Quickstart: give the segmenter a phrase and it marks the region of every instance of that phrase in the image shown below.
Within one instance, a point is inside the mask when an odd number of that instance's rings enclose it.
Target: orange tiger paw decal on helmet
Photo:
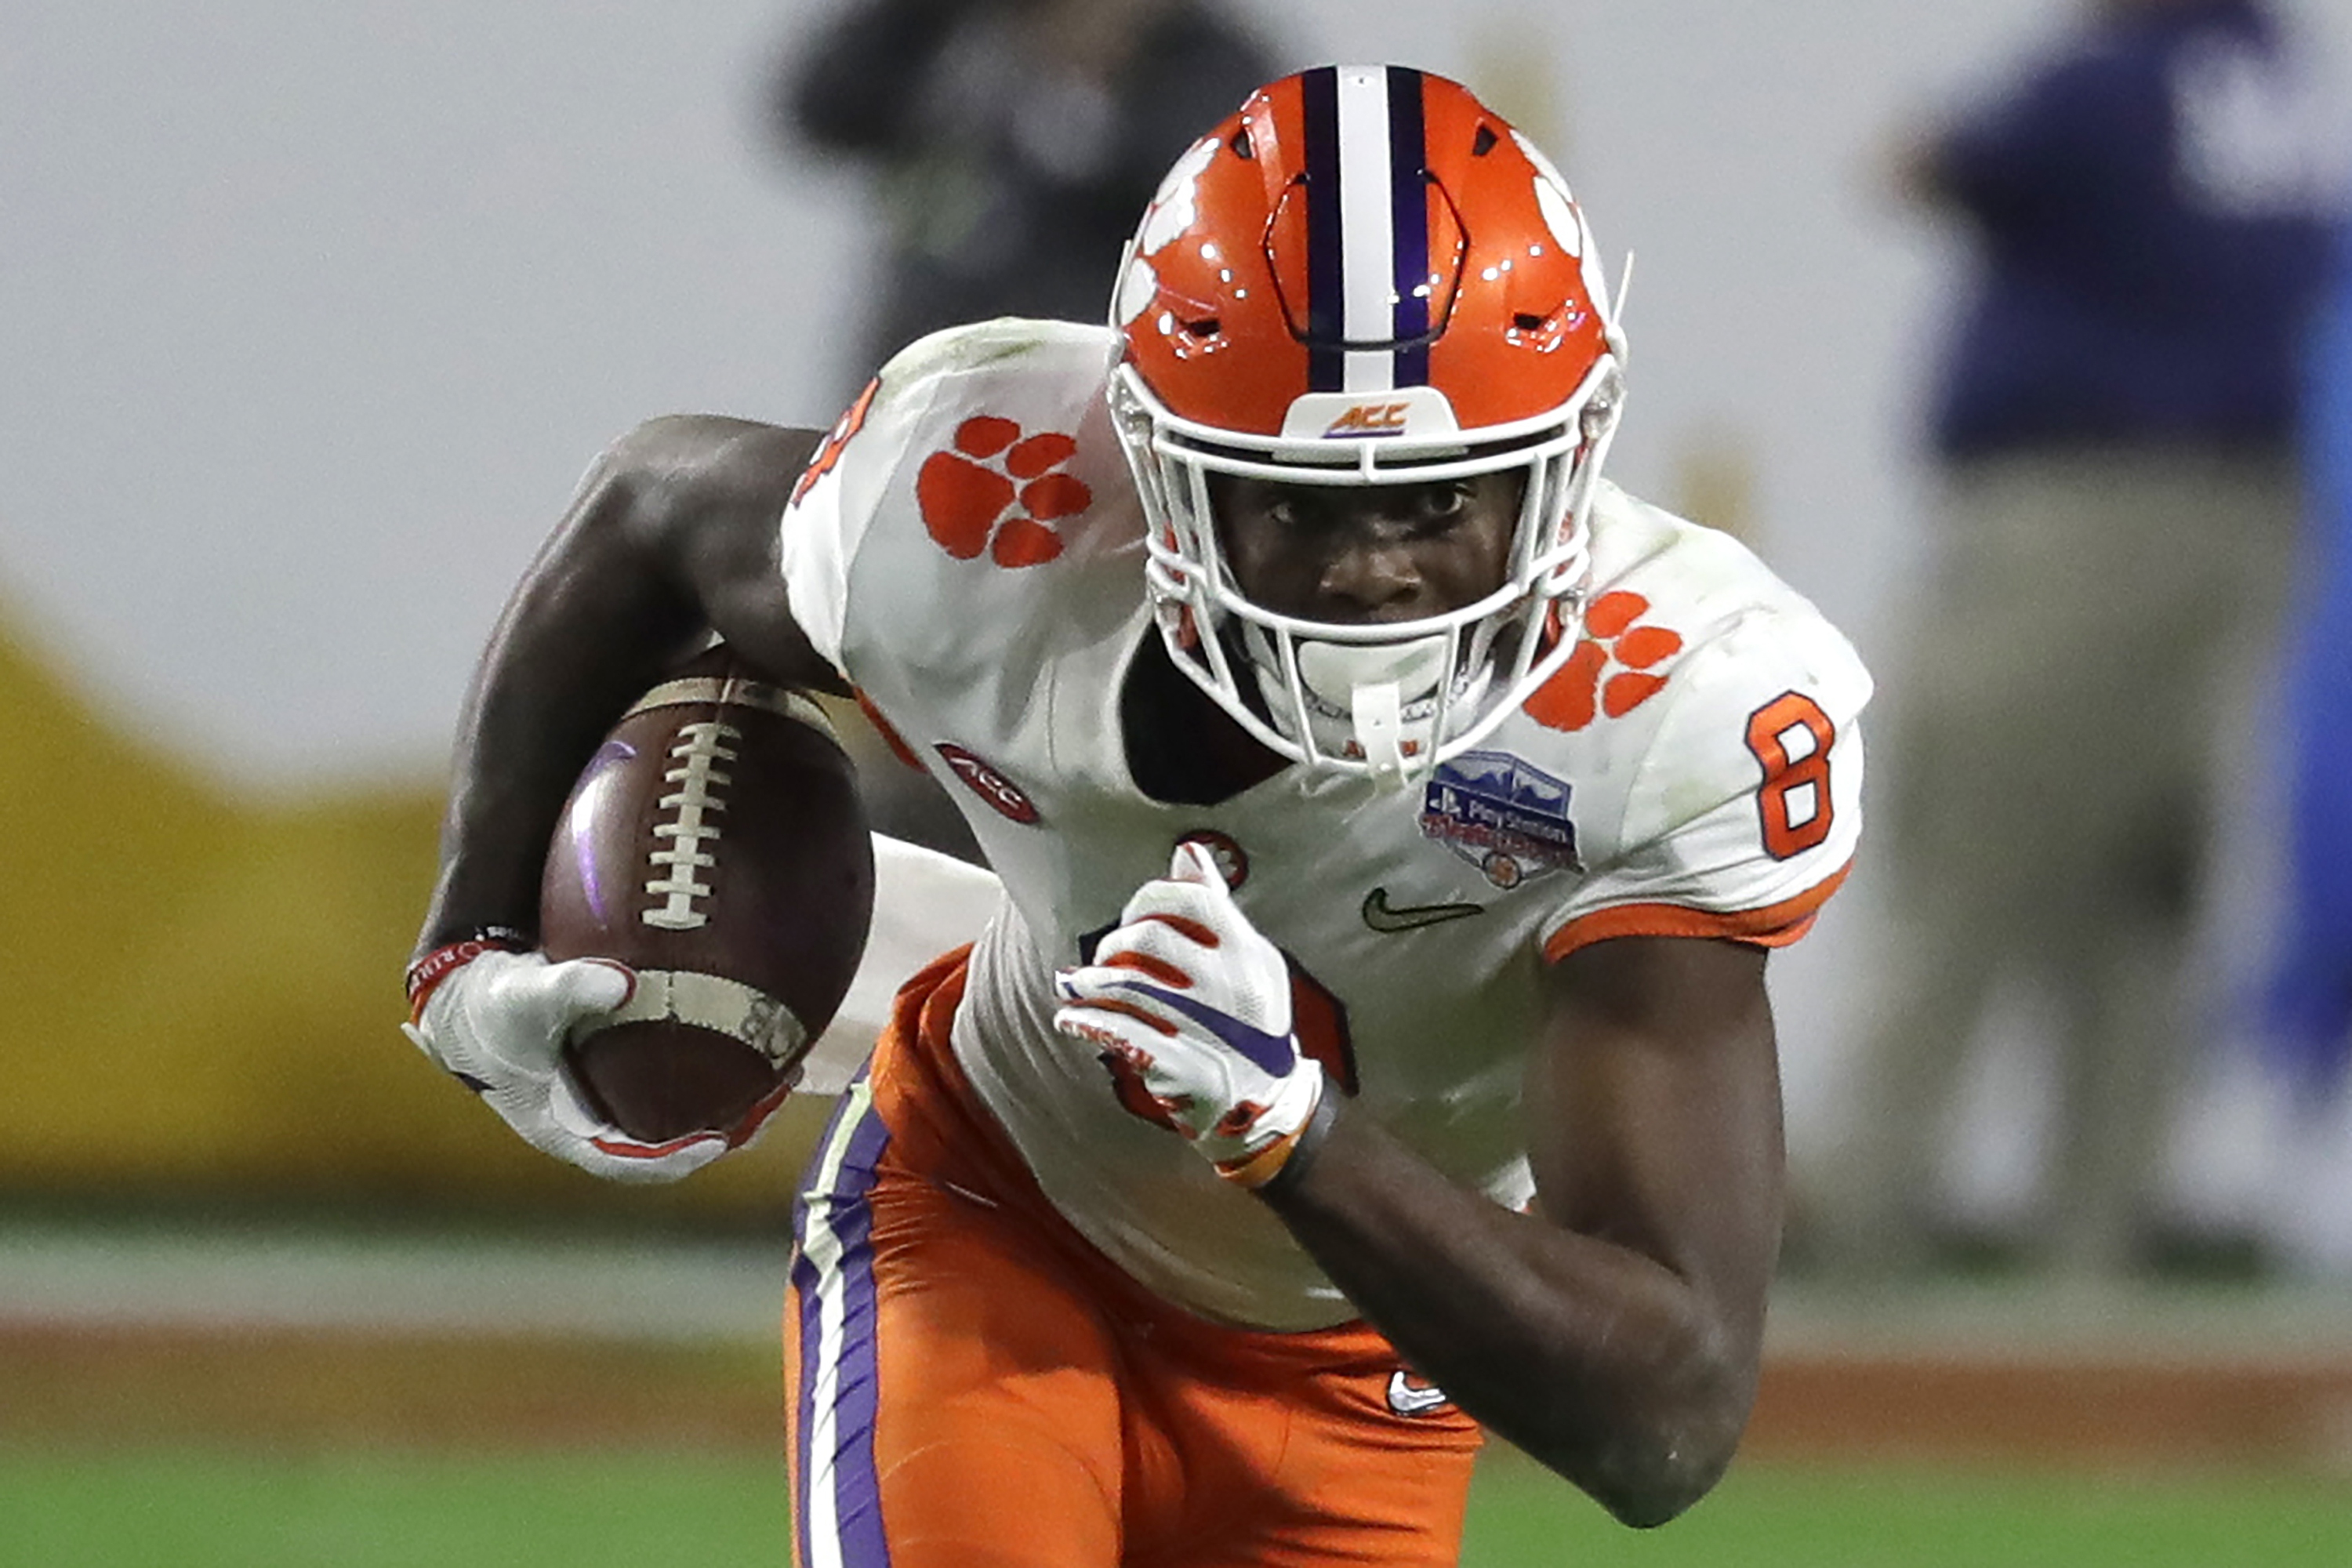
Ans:
[[[933,453],[918,470],[916,490],[922,519],[932,538],[953,558],[969,561],[986,552],[1000,567],[1017,568],[1042,564],[1059,556],[1064,542],[1050,524],[1087,510],[1094,499],[1087,485],[1061,469],[1077,449],[1074,437],[1058,432],[1024,437],[1017,422],[998,416],[980,416],[965,420],[956,430],[950,448]]]
[[[1540,724],[1570,732],[1584,729],[1601,715],[1618,719],[1664,689],[1667,678],[1652,670],[1683,648],[1683,639],[1677,633],[1663,627],[1633,624],[1650,610],[1649,601],[1639,594],[1616,590],[1600,596],[1587,608],[1581,624],[1584,635],[1561,668],[1526,701],[1524,710]]]

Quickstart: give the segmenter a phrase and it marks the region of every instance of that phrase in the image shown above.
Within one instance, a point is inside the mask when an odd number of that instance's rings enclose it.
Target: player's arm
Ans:
[[[1206,853],[1183,844],[1167,877],[1142,888],[1089,963],[1059,974],[1059,1028],[1095,1044],[1128,1109],[1177,1131],[1224,1176],[1260,1194],[1359,1310],[1464,1409],[1586,1489],[1626,1522],[1663,1522],[1705,1493],[1730,1461],[1755,1388],[1766,1288],[1777,1248],[1783,1181],[1777,1062],[1760,949],[1714,939],[1628,935],[1574,948],[1547,972],[1547,1016],[1530,1060],[1525,1100],[1538,1197],[1532,1213],[1515,1213],[1452,1181],[1332,1092],[1293,1032],[1288,961],[1242,913]]]
[[[420,937],[420,953],[490,927],[534,932],[541,863],[558,812],[580,770],[617,716],[667,668],[716,629],[742,658],[781,683],[837,689],[838,679],[793,622],[777,564],[778,520],[817,438],[814,433],[706,416],[651,420],[599,457],[559,525],[516,585],[481,657],[459,721],[437,879]]]
[[[1706,1493],[1730,1461],[1756,1391],[1767,1289],[1780,1236],[1784,1170],[1777,1058],[1761,949],[1721,940],[1627,936],[1578,949],[1551,967],[1546,1036],[1531,1064],[1527,1102],[1538,1194],[1534,1213],[1513,1213],[1447,1180],[1372,1122],[1340,1102],[1304,1166],[1263,1189],[1267,1201],[1350,1300],[1466,1412],[1580,1487],[1629,1524],[1662,1523]]]
[[[1140,889],[1089,963],[1059,974],[1058,1027],[1096,1046],[1127,1109],[1173,1127],[1226,1178],[1258,1192],[1356,1307],[1464,1409],[1580,1486],[1628,1523],[1663,1522],[1706,1492],[1732,1458],[1756,1389],[1767,1284],[1778,1247],[1784,1177],[1776,1044],[1764,978],[1766,948],[1797,939],[1838,884],[1860,831],[1863,759],[1857,718],[1870,684],[1850,647],[1815,616],[1793,613],[1752,617],[1676,667],[1683,700],[1656,710],[1644,757],[1666,757],[1671,777],[1633,774],[1618,847],[1577,889],[1546,940],[1542,1016],[1529,1047],[1523,1105],[1536,1198],[1521,1214],[1454,1182],[1331,1089],[1295,1034],[1287,958],[1247,920],[1198,845],[1181,845],[1169,875]]]
[[[835,678],[793,622],[778,570],[778,521],[815,439],[811,434],[722,418],[659,419],[625,437],[596,462],[562,521],[516,586],[479,663],[461,719],[438,877],[408,983],[411,1040],[536,1147],[601,1176],[624,1181],[674,1181],[750,1140],[781,1097],[765,1100],[735,1126],[647,1143],[615,1127],[564,1067],[563,1047],[580,1023],[622,1005],[638,981],[625,966],[592,957],[554,963],[536,949],[541,869],[556,816],[586,761],[625,708],[715,629],[749,662],[781,683],[831,684]]]

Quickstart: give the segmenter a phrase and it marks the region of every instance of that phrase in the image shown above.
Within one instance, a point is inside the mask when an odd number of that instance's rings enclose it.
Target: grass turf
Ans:
[[[0,1452],[0,1568],[406,1568],[410,1567],[637,1568],[646,1563],[785,1563],[782,1479],[775,1463],[729,1456],[628,1454],[477,1458],[355,1451],[300,1458],[180,1450],[40,1454]],[[1660,1532],[1623,1532],[1567,1487],[1507,1460],[1482,1473],[1462,1561],[1469,1568],[1643,1565],[1646,1568],[2166,1568],[2243,1563],[2285,1568],[2352,1563],[2352,1489],[2316,1480],[2211,1478],[2112,1478],[1746,1467],[1690,1516]]]
[[[1573,1490],[1523,1464],[1490,1467],[1481,1479],[1461,1559],[1466,1568],[1572,1563],[1578,1568],[2216,1568],[2238,1564],[2279,1568],[2339,1568],[2352,1561],[2352,1489],[2315,1479],[1879,1469],[1743,1466],[1696,1510],[1659,1531],[1618,1531]]]

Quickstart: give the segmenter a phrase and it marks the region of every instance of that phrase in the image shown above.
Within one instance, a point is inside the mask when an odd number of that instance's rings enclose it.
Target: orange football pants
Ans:
[[[1479,1428],[1407,1373],[1386,1339],[1361,1322],[1301,1334],[1251,1331],[1206,1322],[1148,1292],[1096,1251],[1050,1206],[953,1060],[947,1036],[965,980],[963,951],[934,963],[905,988],[866,1075],[845,1093],[803,1183],[784,1333],[795,1562],[803,1568],[1286,1568],[1340,1563],[1443,1564],[1454,1563]]]

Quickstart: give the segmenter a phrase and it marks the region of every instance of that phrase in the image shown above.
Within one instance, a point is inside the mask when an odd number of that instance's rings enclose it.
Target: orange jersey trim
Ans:
[[[1790,899],[1758,909],[1717,913],[1669,903],[1639,903],[1613,906],[1574,919],[1557,931],[1545,942],[1544,960],[1556,963],[1580,947],[1603,940],[1630,936],[1664,936],[1730,940],[1769,948],[1791,944],[1809,931],[1822,905],[1840,888],[1852,868],[1851,860],[1828,878]]]
[[[919,773],[927,772],[922,762],[862,689],[854,689],[856,704],[895,757],[908,767]]]

